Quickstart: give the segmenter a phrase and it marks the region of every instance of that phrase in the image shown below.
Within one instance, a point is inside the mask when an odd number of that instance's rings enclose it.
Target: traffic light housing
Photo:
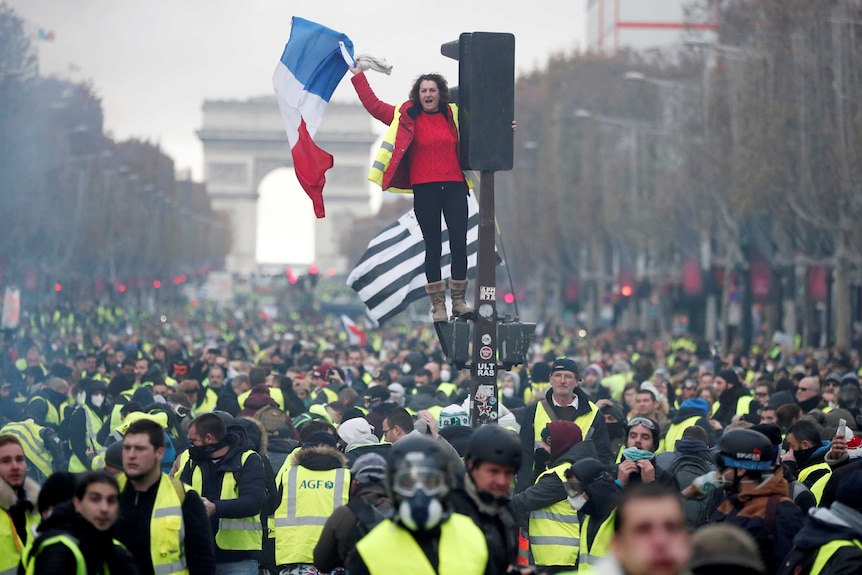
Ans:
[[[441,54],[459,61],[459,76],[458,97],[461,169],[488,171],[511,170],[513,165],[514,137],[511,124],[514,119],[514,65],[515,43],[514,35],[507,33],[474,32],[461,34],[458,40],[441,45]]]

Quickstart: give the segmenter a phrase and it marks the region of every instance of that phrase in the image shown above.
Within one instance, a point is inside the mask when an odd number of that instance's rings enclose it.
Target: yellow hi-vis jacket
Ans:
[[[399,573],[409,573],[413,575],[481,575],[485,573],[488,557],[487,542],[480,528],[468,517],[454,513],[441,525],[438,552],[438,570],[434,570],[428,559],[412,535],[403,527],[389,520],[384,520],[375,527],[357,543],[356,548],[371,575],[389,575]]]
[[[587,534],[591,516],[586,516],[580,528],[582,536],[580,539],[577,574],[579,574],[595,572],[595,565],[604,557],[609,553],[611,542],[614,532],[613,526],[616,513],[614,509],[606,520],[600,526],[595,536],[591,545],[588,545],[587,538]]]
[[[841,548],[855,546],[862,550],[862,542],[858,540],[836,540],[830,541],[819,548],[816,558],[809,575],[820,575],[826,565],[835,553]]]
[[[537,566],[563,566],[574,565],[578,555],[580,528],[577,512],[572,508],[567,499],[563,500],[543,509],[531,511],[529,521],[529,540],[534,561]],[[571,467],[571,462],[567,461],[545,471],[537,477],[536,484],[545,475],[556,474],[562,482],[566,482],[565,471]]]
[[[696,425],[697,421],[703,416],[695,415],[685,420],[678,424],[673,424],[669,427],[665,437],[660,440],[658,449],[655,452],[656,454],[664,452],[670,452],[674,451],[676,441],[682,439],[684,431],[689,427]]]
[[[188,575],[185,554],[185,527],[181,507],[184,501],[186,489],[179,481],[162,473],[160,479],[150,521],[150,536],[151,558],[155,575]],[[117,477],[121,492],[126,486],[127,478],[123,473]]]
[[[290,455],[275,480],[284,496],[274,514],[274,532],[276,565],[283,565],[301,563],[313,563],[313,552],[327,519],[337,508],[347,504],[349,495],[350,481],[350,471],[343,468],[324,470],[311,470],[295,463]]]
[[[804,468],[798,473],[797,480],[807,486],[806,481],[810,475],[816,471],[823,470],[827,472],[811,484],[809,488],[816,500],[817,505],[819,505],[826,485],[831,477],[832,473],[832,468],[825,462]]]
[[[550,421],[555,421],[559,419],[553,411],[551,406],[547,400],[544,398],[537,403],[533,424],[534,432],[534,447],[538,447],[542,443],[541,433]],[[598,407],[592,402],[588,402],[590,411],[583,414],[576,418],[574,422],[581,430],[584,439],[588,439],[588,433],[599,411]]]
[[[9,434],[19,439],[28,463],[39,469],[39,470],[46,478],[53,474],[53,458],[50,452],[45,449],[44,442],[40,433],[43,427],[35,423],[32,419],[22,421],[14,421],[8,423],[0,429],[0,435]]]
[[[88,444],[94,451],[94,456],[103,451],[103,446],[98,442],[97,435],[103,423],[101,419],[88,405],[84,404],[76,408],[84,410],[86,429],[86,440]],[[90,468],[73,452],[69,460],[68,470],[73,473],[80,473],[90,471]]]
[[[253,516],[240,518],[230,518],[220,517],[218,523],[218,531],[215,537],[216,546],[222,550],[239,550],[258,551],[262,549],[263,537],[263,525],[261,513]],[[222,481],[219,501],[237,499],[240,495],[238,486],[234,472],[225,472]],[[203,491],[203,475],[200,467],[196,465],[189,459],[187,464],[192,466],[191,487],[200,495]],[[258,453],[252,450],[247,450],[241,454],[241,466],[244,466],[250,456],[261,457]],[[185,466],[179,470],[180,476]]]
[[[18,567],[25,549],[25,544],[16,530],[10,514],[4,509],[0,508],[0,575],[17,575]],[[32,541],[35,536],[36,529],[41,519],[38,513],[34,510],[26,513],[25,519],[28,542]],[[29,479],[27,481],[34,485],[36,484]]]

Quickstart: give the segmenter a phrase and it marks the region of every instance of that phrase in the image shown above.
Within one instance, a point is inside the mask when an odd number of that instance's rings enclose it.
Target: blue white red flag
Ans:
[[[325,172],[333,166],[333,157],[314,143],[313,139],[322,120],[325,109],[337,85],[348,70],[348,58],[353,59],[353,44],[347,36],[314,22],[293,16],[290,36],[273,76],[273,85],[285,126],[297,177],[307,195],[311,198],[317,219],[326,217],[322,193],[325,182]]]

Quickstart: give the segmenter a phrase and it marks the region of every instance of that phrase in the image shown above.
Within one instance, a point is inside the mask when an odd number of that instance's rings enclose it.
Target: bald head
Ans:
[[[799,404],[809,401],[817,397],[820,393],[820,381],[818,377],[807,376],[801,379],[796,390],[796,399]]]

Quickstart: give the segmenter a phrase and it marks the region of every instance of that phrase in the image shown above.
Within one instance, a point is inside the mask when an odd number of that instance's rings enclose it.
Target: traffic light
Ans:
[[[514,118],[514,68],[515,40],[514,35],[507,33],[473,32],[461,34],[458,40],[441,45],[441,54],[459,61],[459,76],[458,97],[461,167],[467,169],[486,171],[511,170],[513,165],[514,136],[511,123]]]
[[[311,264],[308,269],[310,284],[310,288],[316,288],[319,278],[319,267],[315,264]]]
[[[626,298],[631,297],[633,294],[633,287],[629,284],[623,284],[620,288],[620,295]]]

